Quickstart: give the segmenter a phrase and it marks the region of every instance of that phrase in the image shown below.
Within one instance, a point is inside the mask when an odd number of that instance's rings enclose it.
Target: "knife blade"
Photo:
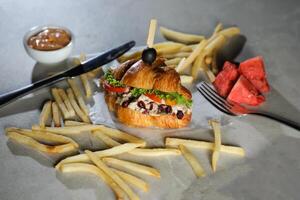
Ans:
[[[26,86],[19,89],[14,90],[4,94],[0,95],[0,108],[17,99],[24,96],[30,92],[34,91],[40,88],[51,85],[59,81],[69,78],[74,77],[79,75],[90,71],[94,69],[110,62],[117,58],[128,51],[135,45],[135,41],[130,41],[116,48],[107,51],[101,54],[82,63],[75,67],[38,81]]]

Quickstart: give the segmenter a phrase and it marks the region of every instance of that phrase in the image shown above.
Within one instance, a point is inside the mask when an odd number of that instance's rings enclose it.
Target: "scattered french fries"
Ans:
[[[205,175],[205,173],[203,168],[196,158],[184,145],[180,144],[179,147],[180,150],[185,159],[186,159],[191,166],[194,172],[197,176],[198,177],[206,176]]]
[[[120,145],[121,144],[110,137],[108,136],[104,133],[98,130],[94,130],[96,131],[92,131],[92,134],[96,137],[98,138],[109,147],[112,147]]]
[[[113,147],[112,148],[99,151],[96,151],[95,154],[100,157],[114,156],[128,152],[136,148],[140,147],[140,144],[130,143],[126,143],[121,145]],[[74,156],[68,157],[62,160],[57,164],[55,168],[59,168],[60,165],[64,163],[84,162],[88,162],[89,160],[88,156],[85,154],[80,154]]]
[[[95,175],[101,179],[108,185],[110,186],[110,187],[114,192],[118,200],[122,200],[125,199],[125,192],[121,189],[119,185],[114,182],[114,180],[97,167],[95,165],[84,163],[67,163],[69,164],[64,164],[60,166],[59,170],[63,173],[69,173],[84,172],[91,173]]]
[[[118,159],[110,157],[104,157],[103,160],[104,162],[113,167],[125,168],[126,169],[143,174],[153,176],[153,177],[160,178],[160,173],[157,169],[147,166],[143,165],[128,161]]]
[[[210,142],[193,140],[188,139],[172,138],[168,137],[165,141],[165,145],[168,147],[176,147],[181,144],[182,144],[188,147],[199,148],[203,149],[212,150],[214,149],[214,143]],[[222,152],[241,156],[245,156],[245,152],[243,148],[239,147],[225,145],[221,145],[220,150]]]
[[[51,116],[51,112],[52,110],[51,106],[52,102],[51,101],[47,101],[43,106],[43,107],[42,111],[40,115],[39,122],[40,127],[44,128],[45,127],[47,122]]]
[[[70,102],[76,113],[82,121],[86,123],[90,123],[90,119],[89,118],[81,109],[77,103],[75,99],[74,93],[73,93],[72,89],[68,88],[70,89],[67,89],[67,94]]]
[[[74,93],[78,103],[80,107],[86,115],[89,115],[89,113],[88,109],[86,105],[83,97],[80,90],[77,85],[74,79],[68,79],[68,82]]]
[[[149,191],[149,187],[148,183],[141,179],[135,176],[125,172],[121,171],[122,170],[113,169],[113,171],[119,175],[124,181],[132,185],[133,186],[142,190],[145,192],[148,192]]]
[[[61,115],[56,102],[53,102],[52,105],[52,117],[55,127],[60,127],[61,125]]]
[[[75,112],[71,104],[70,100],[67,95],[64,89],[58,88],[60,89],[57,89],[58,92],[66,107],[71,118],[74,118],[75,116]]]
[[[198,35],[189,34],[175,31],[170,29],[168,29],[164,27],[160,27],[160,31],[163,36],[168,40],[175,41],[173,42],[178,42],[186,44],[193,44],[198,43],[204,39],[204,36]]]
[[[87,123],[83,122],[74,121],[70,120],[66,120],[65,122],[64,120],[64,125],[65,127],[70,126],[74,126],[87,125]]]
[[[217,166],[217,160],[218,162],[221,146],[221,136],[220,123],[214,120],[209,120],[209,124],[211,125],[213,129],[214,135],[215,140],[213,153],[212,156],[212,168],[215,173]]]
[[[60,109],[62,114],[63,114],[64,119],[68,119],[72,116],[71,115],[68,110],[61,97],[59,94],[58,89],[56,88],[52,88],[52,94],[57,104]]]
[[[92,96],[92,89],[89,81],[88,78],[87,74],[81,74],[80,77],[81,80],[85,90],[86,97],[89,98]]]

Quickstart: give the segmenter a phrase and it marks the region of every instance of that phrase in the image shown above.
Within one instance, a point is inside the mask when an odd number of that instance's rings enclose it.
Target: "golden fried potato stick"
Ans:
[[[84,122],[80,122],[71,120],[66,120],[65,122],[64,120],[64,125],[65,127],[70,126],[75,126],[86,125],[88,124]]]
[[[96,154],[88,150],[85,151],[85,152],[91,161],[100,169],[110,177],[118,184],[123,191],[128,195],[129,199],[134,200],[139,200],[139,198],[127,184],[122,178],[105,164]]]
[[[52,95],[54,98],[57,104],[63,115],[64,119],[68,119],[71,118],[71,115],[68,110],[61,97],[59,94],[58,89],[56,88],[52,88]]]
[[[71,118],[74,118],[75,116],[75,112],[71,104],[70,100],[67,95],[64,89],[59,88],[57,89],[59,94],[63,101],[66,106],[67,109],[69,113]]]
[[[154,48],[157,50],[162,48],[171,47],[175,47],[173,46],[179,47],[177,46],[181,47],[181,48],[186,46],[186,45],[179,43],[173,42],[169,42],[169,41],[167,42],[163,42],[154,44],[153,47]]]
[[[57,144],[58,143],[64,144],[71,143],[73,144],[75,148],[79,148],[79,145],[72,139],[68,137],[47,132],[33,131],[29,129],[23,129],[12,127],[10,127],[5,129],[6,133],[11,132],[16,132],[21,134],[32,138],[36,140],[41,142]]]
[[[32,126],[32,130],[43,131],[47,131],[49,132],[58,134],[63,135],[68,135],[79,134],[86,131],[91,131],[96,130],[102,127],[102,125],[84,124],[86,125],[75,126],[57,127],[50,127],[40,128],[39,126],[35,125]]]
[[[240,33],[240,29],[237,27],[230,27],[225,29],[224,29],[218,32],[218,34],[220,34],[226,37],[227,38],[229,38],[233,36],[241,34]]]
[[[221,147],[221,134],[220,123],[218,121],[214,120],[209,120],[209,124],[212,126],[214,134],[215,141],[214,148],[212,156],[212,168],[215,173],[217,166],[217,162],[219,158]]]
[[[68,88],[67,90],[67,94],[71,104],[74,109],[76,113],[82,121],[86,123],[90,123],[91,122],[89,118],[81,109],[77,103],[75,99],[74,93],[73,92],[71,88]]]
[[[214,73],[210,70],[209,69],[205,71],[206,74],[209,79],[210,82],[213,83],[216,77],[215,77]]]
[[[179,147],[179,148],[182,153],[182,154],[187,161],[189,163],[197,177],[201,177],[205,176],[205,173],[203,168],[197,159],[184,145],[180,144]]]
[[[121,56],[117,59],[119,63],[122,63],[132,59],[140,59],[142,55],[142,51],[138,51],[133,53],[123,55]]]
[[[142,179],[128,173],[112,168],[113,171],[117,174],[126,182],[137,188],[138,188],[144,191],[144,192],[148,192],[149,191],[149,187],[148,183],[143,180]]]
[[[138,143],[143,147],[147,146],[146,145],[146,142],[142,139],[127,133],[121,131],[117,129],[110,128],[105,126],[99,126],[99,128],[98,129],[107,135],[113,138],[119,139],[127,142],[134,143]]]
[[[112,139],[112,138],[108,136],[104,133],[98,130],[94,130],[96,131],[92,131],[92,135],[93,135],[98,138],[109,147],[112,147],[120,145],[121,143],[118,142]]]
[[[213,35],[215,35],[219,33],[223,28],[223,24],[222,23],[218,23],[214,30]]]
[[[60,145],[52,146],[39,143],[39,142],[32,138],[21,134],[17,132],[10,131],[5,134],[9,137],[9,138],[19,143],[30,147],[38,151],[39,151],[51,154],[63,153],[72,151],[76,150],[76,149],[72,143],[69,143]]]
[[[52,103],[51,101],[47,101],[43,106],[43,108],[39,118],[39,123],[40,127],[44,128],[47,125],[45,125],[47,121],[51,116],[51,103]]]
[[[189,56],[182,65],[180,69],[176,69],[179,71],[177,72],[181,72],[183,71],[193,63],[197,56],[198,56],[203,53],[204,53],[204,48],[205,48],[207,44],[207,39],[206,41],[205,39],[201,41],[195,49]]]
[[[56,127],[60,127],[61,125],[61,115],[56,102],[53,102],[52,105],[52,118],[54,122],[54,126]]]
[[[180,144],[182,144],[189,147],[206,149],[211,150],[215,149],[214,148],[214,143],[210,142],[193,140],[188,139],[172,138],[168,137],[170,138],[166,138],[165,143],[166,146],[169,147],[175,147],[179,145]],[[241,156],[245,156],[245,152],[243,148],[239,147],[225,145],[221,145],[220,150],[222,152],[233,154]]]
[[[77,85],[74,79],[68,79],[68,82],[74,93],[76,97],[78,103],[80,107],[86,115],[89,115],[89,113],[88,109],[86,105],[83,97],[80,90]]]
[[[181,60],[181,58],[177,57],[179,58],[173,58],[165,61],[165,63],[167,66],[174,65],[178,65]]]
[[[137,148],[127,153],[138,156],[151,157],[165,156],[174,155],[181,155],[181,153],[178,149],[170,148],[153,148],[149,149],[141,148]]]
[[[160,178],[160,173],[157,169],[147,166],[143,165],[128,161],[118,159],[110,157],[104,157],[103,160],[104,162],[113,167],[118,167],[123,168],[136,172],[143,174],[152,176],[158,178]]]
[[[163,57],[167,59],[180,58],[188,58],[186,57],[190,56],[191,52],[177,52],[179,53],[169,54],[163,55]]]
[[[168,40],[175,41],[173,42],[178,42],[186,44],[193,44],[198,43],[204,39],[205,39],[205,37],[200,35],[196,35],[179,32],[163,27],[160,27],[160,31],[163,36]]]
[[[151,19],[150,23],[149,28],[148,34],[147,41],[146,43],[149,48],[152,48],[154,43],[155,31],[156,33],[157,20],[155,19]]]
[[[112,189],[116,196],[118,200],[124,200],[126,195],[124,191],[120,188],[120,186],[113,181],[110,177],[97,167],[95,165],[83,163],[69,163],[67,164],[62,164],[58,170],[62,172],[63,173],[69,173],[84,172],[91,173],[95,175],[101,179]]]
[[[100,157],[104,157],[117,155],[125,153],[130,151],[138,147],[140,147],[140,144],[130,143],[126,143],[121,145],[107,149],[95,152],[96,155]],[[80,155],[71,156],[66,158],[62,160],[57,164],[55,168],[59,168],[60,165],[64,163],[84,162],[88,162],[89,160],[88,156],[85,154],[78,154]]]
[[[82,82],[83,87],[84,86],[86,97],[89,98],[92,96],[92,91],[91,86],[89,82],[87,74],[82,74],[81,73],[80,78]]]

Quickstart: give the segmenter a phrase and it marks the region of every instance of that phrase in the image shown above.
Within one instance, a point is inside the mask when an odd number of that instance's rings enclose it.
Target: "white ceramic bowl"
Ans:
[[[37,26],[30,29],[24,36],[23,41],[24,47],[29,56],[38,62],[48,64],[58,63],[66,59],[70,56],[74,43],[74,36],[70,30],[64,27],[51,25],[47,25],[45,26]],[[28,40],[30,37],[47,28],[55,28],[65,30],[71,37],[71,39],[68,45],[60,49],[56,50],[43,51],[31,48],[28,44]]]

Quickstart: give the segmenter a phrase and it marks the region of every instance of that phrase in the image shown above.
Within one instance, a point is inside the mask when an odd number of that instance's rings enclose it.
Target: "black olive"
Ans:
[[[165,112],[165,108],[164,105],[160,104],[158,107],[158,112],[160,113]]]
[[[141,108],[145,108],[143,109],[147,108],[145,107],[145,103],[142,101],[138,101],[137,105]]]
[[[165,112],[168,113],[172,113],[172,107],[168,105],[167,107],[166,105]]]
[[[153,48],[149,48],[145,49],[142,53],[142,58],[143,62],[144,62],[150,65],[155,61],[157,54],[156,50]]]
[[[149,110],[152,110],[153,108],[153,103],[150,103]]]
[[[184,113],[183,112],[179,110],[177,113],[177,117],[178,119],[182,119],[184,117]]]
[[[129,99],[128,101],[124,101],[122,104],[123,109],[124,108],[127,108],[130,103]]]

